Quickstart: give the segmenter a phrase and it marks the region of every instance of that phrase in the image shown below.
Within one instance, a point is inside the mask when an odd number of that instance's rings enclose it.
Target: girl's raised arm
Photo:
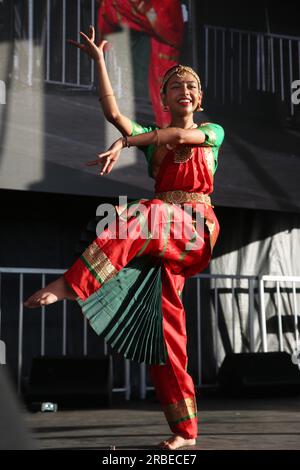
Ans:
[[[132,124],[130,119],[120,113],[115,97],[107,71],[104,56],[104,51],[105,46],[108,42],[105,39],[100,41],[99,46],[95,42],[95,30],[93,26],[90,26],[89,36],[82,32],[79,33],[84,41],[84,44],[71,40],[67,41],[71,44],[80,49],[95,61],[98,73],[99,85],[99,100],[101,104],[104,115],[108,121],[114,125],[124,136],[130,136],[132,133]]]

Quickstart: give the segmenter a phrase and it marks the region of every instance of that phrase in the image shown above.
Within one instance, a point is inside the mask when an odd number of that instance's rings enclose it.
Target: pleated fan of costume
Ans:
[[[161,302],[162,295],[161,272],[161,266],[162,260],[151,256],[141,256],[133,259],[111,279],[84,301],[77,299],[84,314],[97,334],[103,335],[107,343],[115,350],[127,358],[140,363],[153,364],[166,364],[167,352],[163,335],[162,307]]]

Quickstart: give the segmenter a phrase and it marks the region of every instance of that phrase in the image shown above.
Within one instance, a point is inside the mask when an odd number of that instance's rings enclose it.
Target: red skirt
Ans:
[[[166,203],[158,199],[146,200],[141,199],[122,207],[117,207],[117,216],[103,231],[101,227],[98,236],[64,275],[66,280],[78,296],[78,300],[91,325],[98,334],[104,334],[106,341],[115,349],[130,359],[151,364],[164,364],[166,360],[166,348],[162,324],[163,320],[162,310],[161,271],[163,264],[173,276],[180,275],[186,278],[202,271],[207,267],[211,256],[211,236],[205,215],[205,204],[199,203],[185,205],[185,209],[178,205]]]

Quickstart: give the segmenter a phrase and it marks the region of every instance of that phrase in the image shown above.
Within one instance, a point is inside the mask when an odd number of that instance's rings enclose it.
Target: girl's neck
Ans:
[[[188,115],[190,116],[184,116],[172,117],[169,127],[176,127],[186,129],[188,129],[192,127],[194,123],[193,119],[193,115]]]

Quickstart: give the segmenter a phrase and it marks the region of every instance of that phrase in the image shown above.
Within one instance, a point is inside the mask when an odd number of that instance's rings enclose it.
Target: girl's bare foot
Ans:
[[[171,450],[175,450],[183,447],[192,446],[196,444],[196,439],[186,439],[183,437],[179,435],[173,435],[168,439],[159,443],[158,447],[164,449]]]
[[[75,300],[77,296],[68,284],[62,275],[60,278],[49,284],[44,288],[36,292],[25,301],[24,305],[29,308],[34,308],[39,307],[43,305],[48,305],[56,302],[60,300],[65,299]]]

